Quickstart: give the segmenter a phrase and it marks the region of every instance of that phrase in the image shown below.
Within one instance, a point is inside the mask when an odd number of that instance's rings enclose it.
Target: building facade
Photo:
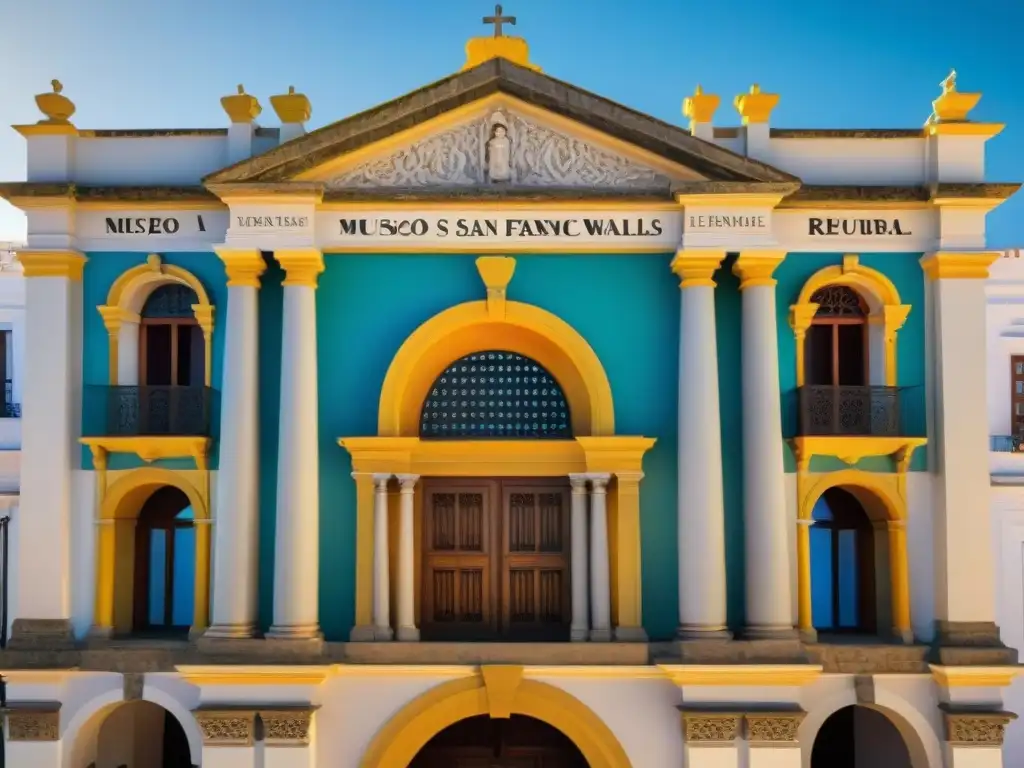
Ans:
[[[12,521],[4,749],[11,765],[395,768],[437,766],[650,767],[1001,766],[1017,653],[1000,639],[995,580],[986,407],[986,279],[999,254],[985,250],[985,215],[1019,187],[985,182],[984,146],[1003,126],[969,120],[980,93],[961,92],[948,77],[923,128],[888,130],[781,129],[770,124],[779,96],[754,87],[734,99],[740,128],[713,124],[720,97],[698,90],[684,101],[689,130],[663,123],[548,76],[530,61],[525,41],[498,33],[469,41],[462,71],[403,97],[307,134],[310,100],[293,90],[270,99],[281,127],[257,127],[261,104],[242,88],[224,99],[226,130],[81,130],[59,83],[36,99],[44,119],[16,128],[28,141],[27,181],[2,184],[0,194],[26,212],[24,418],[20,502]]]

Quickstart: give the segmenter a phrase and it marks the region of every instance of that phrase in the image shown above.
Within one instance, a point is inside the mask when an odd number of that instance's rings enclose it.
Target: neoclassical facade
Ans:
[[[968,117],[981,96],[945,79],[923,127],[893,130],[784,129],[770,124],[779,96],[754,86],[734,99],[738,128],[715,124],[720,98],[699,88],[683,102],[689,128],[668,125],[542,73],[521,38],[502,36],[500,7],[495,36],[470,40],[464,67],[452,77],[309,133],[310,100],[293,89],[269,99],[281,127],[258,126],[262,105],[242,87],[222,100],[229,127],[198,130],[85,130],[72,123],[75,108],[59,83],[36,99],[44,119],[15,127],[28,142],[27,181],[0,184],[0,194],[27,213],[24,413],[20,505],[11,519],[10,641],[0,658],[7,689],[5,756],[15,764],[59,768],[544,766],[750,768],[1001,766],[1017,652],[999,632],[986,422],[986,277],[999,255],[985,249],[985,216],[1019,187],[985,182],[984,145],[1003,128]]]

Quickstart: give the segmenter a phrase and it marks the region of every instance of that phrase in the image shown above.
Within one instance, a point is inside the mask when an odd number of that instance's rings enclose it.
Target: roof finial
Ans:
[[[956,92],[956,84],[957,74],[955,69],[951,69],[950,73],[940,84],[943,94]]]
[[[36,95],[35,100],[38,107],[46,118],[39,123],[59,125],[70,125],[70,119],[76,109],[74,103],[62,94],[63,86],[59,80],[53,78],[51,82],[52,92]]]
[[[222,106],[233,123],[252,123],[262,110],[257,98],[246,93],[243,84],[238,84],[237,93],[230,96],[222,97],[221,102]]]
[[[286,94],[275,95],[270,97],[271,104],[282,124],[305,123],[311,118],[311,103],[307,96],[296,92],[295,86],[289,86]]]
[[[981,97],[981,93],[965,93],[957,90],[957,71],[953,68],[947,77],[940,82],[941,92],[940,96],[932,102],[933,110],[926,124],[931,125],[939,123],[960,122],[969,122],[968,114],[977,104]]]
[[[498,38],[502,37],[502,28],[503,24],[507,23],[512,25],[516,25],[517,20],[515,16],[503,16],[503,6],[496,3],[494,16],[488,16],[483,18],[483,24],[494,24],[494,37]]]

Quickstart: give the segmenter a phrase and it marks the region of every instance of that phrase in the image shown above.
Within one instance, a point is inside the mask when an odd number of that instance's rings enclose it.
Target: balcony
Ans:
[[[138,386],[85,386],[83,402],[83,443],[93,450],[94,460],[107,453],[134,453],[147,462],[161,458],[194,457],[198,468],[205,468],[206,458],[216,422],[217,392],[207,387],[142,385]]]
[[[797,425],[794,442],[798,456],[809,462],[812,455],[830,455],[852,464],[868,456],[893,456],[901,472],[906,470],[914,450],[925,444],[923,412],[920,418],[912,418],[924,403],[917,402],[924,399],[903,397],[908,388],[884,386],[809,385],[797,388]]]
[[[990,436],[990,453],[989,460],[991,477],[994,484],[1018,484],[1024,475],[1024,435],[1019,434],[1001,435]]]

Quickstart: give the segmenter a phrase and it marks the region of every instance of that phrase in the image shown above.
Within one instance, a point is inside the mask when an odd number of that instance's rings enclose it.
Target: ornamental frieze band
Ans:
[[[211,746],[252,746],[254,743],[256,711],[252,710],[198,710],[193,713],[203,734],[204,745]]]
[[[745,715],[747,740],[752,744],[788,746],[797,744],[799,727],[807,713],[800,711],[778,712],[750,713]]]
[[[1001,747],[1003,744],[1005,729],[1008,724],[1017,718],[1016,714],[1009,712],[976,712],[957,712],[945,711],[946,740],[951,746],[972,747]]]
[[[684,728],[684,738],[687,743],[696,743],[706,747],[715,744],[727,744],[735,741],[739,734],[742,715],[738,713],[721,713],[682,711],[682,717]]]

